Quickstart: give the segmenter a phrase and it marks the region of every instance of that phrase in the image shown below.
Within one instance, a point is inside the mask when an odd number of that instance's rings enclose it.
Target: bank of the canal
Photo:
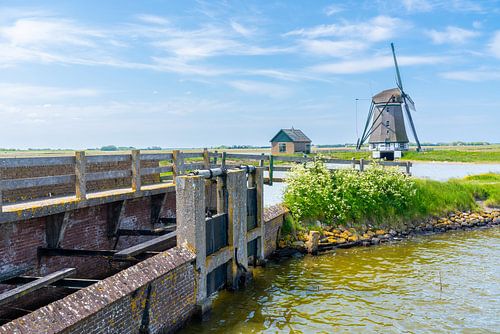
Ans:
[[[498,316],[500,308],[500,228],[496,226],[488,229],[460,230],[427,236],[418,235],[400,242],[391,242],[375,246],[344,249],[318,256],[306,256],[279,262],[272,262],[265,268],[256,270],[253,285],[242,291],[221,293],[215,301],[210,321],[202,323],[192,322],[182,333],[269,333],[282,332],[309,333],[313,332],[328,333],[332,332],[425,333],[433,332],[496,333],[500,327]]]

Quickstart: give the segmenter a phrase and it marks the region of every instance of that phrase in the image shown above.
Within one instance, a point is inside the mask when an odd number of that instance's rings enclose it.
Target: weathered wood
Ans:
[[[85,200],[87,195],[86,184],[86,160],[85,151],[76,151],[75,154],[75,192],[77,200]]]
[[[221,168],[224,168],[222,169],[226,168],[226,164],[227,154],[226,152],[222,152],[221,163]]]
[[[118,155],[105,155],[87,156],[87,163],[90,164],[96,164],[113,162],[117,162],[128,161],[131,159],[130,155],[126,154],[122,154]]]
[[[202,163],[190,163],[184,164],[183,168],[185,172],[187,170],[189,171],[191,170],[204,169],[204,164]]]
[[[263,153],[262,152],[261,157],[259,161],[259,165],[260,167],[264,167],[264,162],[266,159],[265,160],[266,155]],[[267,155],[267,160],[269,160],[269,158]]]
[[[0,168],[16,168],[23,167],[46,166],[69,165],[73,165],[75,162],[75,156],[61,156],[59,157],[44,157],[22,158],[4,158],[0,159]]]
[[[285,161],[301,163],[310,161],[310,159],[306,157],[302,157],[286,156],[282,156],[276,155],[278,156],[273,156],[275,161]]]
[[[173,166],[169,166],[155,167],[141,168],[141,176],[151,175],[154,174],[158,174],[168,172],[172,172],[173,170]]]
[[[320,160],[324,162],[324,163],[341,164],[354,164],[354,166],[357,162],[355,159],[351,160],[336,159],[330,158],[324,158]]]
[[[87,279],[67,278],[63,278],[59,280],[51,283],[48,286],[65,288],[70,289],[74,289],[76,290],[88,287],[100,281],[99,280],[93,279]],[[42,278],[38,276],[17,276],[5,281],[1,284],[16,285],[27,284]]]
[[[351,168],[354,169],[356,168],[356,161],[354,157],[351,159]]]
[[[70,276],[76,273],[76,268],[66,268],[40,278],[11,290],[9,290],[1,294],[0,295],[0,305],[3,305],[18,299],[27,294],[47,286],[54,282],[66,277]]]
[[[111,179],[126,178],[130,177],[132,173],[130,170],[116,170],[114,171],[107,171],[101,172],[87,173],[86,176],[86,180],[89,181],[94,181]]]
[[[173,156],[172,153],[162,153],[154,154],[150,153],[146,154],[141,153],[140,155],[140,159],[142,160],[157,161],[168,160],[172,160]]]
[[[48,256],[75,257],[98,257],[113,258],[116,253],[120,252],[117,250],[97,250],[79,249],[57,248],[43,247],[39,247],[37,251],[39,257]],[[158,252],[145,251],[140,254],[147,256],[152,256],[158,254]]]
[[[58,176],[51,176],[31,178],[20,179],[16,179],[0,180],[0,189],[5,190],[13,190],[27,188],[46,186],[74,183],[75,179],[75,175],[62,175]]]
[[[226,156],[227,158],[232,159],[252,160],[269,160],[269,156],[265,155],[255,154],[249,154],[231,153],[227,153]]]
[[[407,161],[406,164],[405,169],[406,167],[406,174],[411,175],[411,169],[410,171],[411,166],[411,162],[409,161]]]
[[[207,148],[204,148],[203,153],[203,168],[206,169],[210,169],[210,156]]]
[[[140,192],[141,186],[141,181],[140,160],[140,150],[132,150],[131,154],[132,158],[132,162],[131,167],[132,177],[131,186],[133,191],[136,192]]]
[[[174,231],[175,230],[175,226],[172,226],[168,227],[160,228],[148,230],[142,229],[138,230],[128,229],[118,229],[117,234],[117,235],[124,236],[161,236]]]
[[[184,157],[183,153],[178,150],[174,150],[173,153],[173,177],[174,183],[176,178],[176,177],[182,175],[184,172]]]
[[[216,179],[216,196],[217,214],[221,214],[226,212],[227,204],[226,187],[225,183],[226,181],[226,177],[224,176],[218,176]]]
[[[3,211],[3,195],[2,197],[3,190],[3,186],[1,181],[3,177],[2,176],[2,171],[0,168],[0,215]]]
[[[288,171],[293,167],[289,166],[274,166],[273,169],[275,171]]]
[[[359,162],[359,169],[361,173],[362,171],[363,173],[364,169],[365,162],[363,158],[361,158]]]
[[[176,231],[167,234],[139,244],[125,249],[118,252],[113,256],[113,260],[121,260],[133,258],[135,256],[143,253],[148,251],[160,249],[165,250],[174,246],[176,239]]]
[[[182,152],[183,156],[185,159],[188,158],[202,158],[203,156],[203,152]]]

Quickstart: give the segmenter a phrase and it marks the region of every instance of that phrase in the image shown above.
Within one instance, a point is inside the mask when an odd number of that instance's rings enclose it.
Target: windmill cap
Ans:
[[[373,103],[377,104],[382,103],[387,103],[393,96],[395,99],[394,103],[395,102],[401,103],[402,101],[402,96],[401,92],[399,88],[391,88],[393,89],[388,89],[380,92],[372,97],[372,99]]]

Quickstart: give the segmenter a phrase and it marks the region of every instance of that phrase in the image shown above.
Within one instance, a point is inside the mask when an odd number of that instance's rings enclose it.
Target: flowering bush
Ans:
[[[300,165],[293,167],[286,181],[287,185],[284,194],[284,201],[294,218],[298,220],[319,220],[327,224],[335,224],[350,221],[361,221],[366,220],[379,221],[389,218],[407,215],[411,205],[416,199],[417,188],[415,180],[394,168],[383,168],[377,165],[372,165],[363,173],[350,169],[328,170],[324,163],[318,160],[311,163],[307,167]]]

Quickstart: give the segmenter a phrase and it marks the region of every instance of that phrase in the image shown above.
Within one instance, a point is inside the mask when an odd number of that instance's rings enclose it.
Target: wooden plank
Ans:
[[[54,185],[75,183],[75,175],[61,175],[59,176],[51,176],[31,178],[19,179],[9,179],[0,181],[0,189],[5,190],[11,190],[28,188]]]
[[[253,154],[247,154],[231,153],[227,153],[226,156],[226,158],[253,160],[269,160],[269,155]]]
[[[132,190],[136,192],[136,193],[140,192],[141,186],[141,181],[140,160],[140,150],[132,150],[131,154],[132,158],[131,170],[132,174],[131,186]]]
[[[345,165],[354,164],[352,163],[357,164],[359,163],[359,160],[352,159],[352,160],[335,159],[331,158],[325,158],[320,160],[326,163],[339,164],[347,164]]]
[[[49,257],[50,256],[73,257],[99,257],[112,258],[115,254],[119,252],[118,250],[100,250],[78,249],[58,248],[40,247],[36,250],[39,257],[45,256]],[[157,252],[144,251],[141,255],[151,256],[159,253]]]
[[[87,279],[67,278],[63,278],[48,285],[50,286],[71,289],[76,289],[76,290],[88,287],[100,281],[99,280],[93,279]],[[37,276],[19,276],[10,279],[6,281],[2,282],[2,284],[15,285],[27,284],[42,278]]]
[[[143,160],[155,161],[168,160],[172,160],[173,156],[173,154],[171,153],[163,153],[155,154],[148,153],[144,154],[140,154],[140,159]]]
[[[73,165],[75,162],[75,156],[61,156],[59,157],[44,157],[22,158],[4,158],[0,159],[0,168],[15,168],[22,167],[45,166],[70,165]]]
[[[142,176],[154,174],[158,174],[166,172],[172,172],[173,170],[173,166],[164,166],[160,167],[155,167],[145,168],[141,168],[141,174]]]
[[[132,173],[131,170],[118,170],[116,171],[109,171],[101,172],[87,173],[86,176],[87,181],[94,181],[110,179],[125,178],[126,178],[130,177]]]
[[[277,155],[278,156],[273,156],[275,161],[285,161],[296,162],[300,163],[309,161],[310,159],[306,157],[281,156]]]
[[[77,200],[85,200],[87,195],[86,184],[86,160],[85,151],[76,151],[75,154],[75,178],[76,176],[75,185],[75,192]]]
[[[137,230],[131,229],[118,229],[116,234],[122,236],[161,236],[166,234],[175,230],[176,226],[169,226],[171,227],[160,228],[148,230],[142,229]]]
[[[0,295],[0,305],[3,305],[18,299],[27,294],[34,291],[47,286],[61,279],[72,275],[76,273],[76,268],[66,268],[40,278],[11,290],[9,290],[1,294]]]
[[[147,251],[166,248],[172,246],[174,240],[176,240],[176,231],[167,234],[139,244],[125,249],[118,252],[113,256],[113,260],[121,260],[133,258],[135,256],[143,253]]]
[[[293,167],[289,166],[274,166],[273,169],[275,171],[288,171]]]
[[[184,170],[191,170],[204,169],[204,167],[203,163],[187,163],[189,164],[184,164]]]
[[[201,152],[182,152],[183,157],[186,158],[201,158],[203,157],[203,153]]]
[[[131,160],[131,155],[127,154],[122,154],[118,155],[104,155],[88,156],[86,161],[90,164],[95,164],[112,162],[116,162],[127,161]]]

